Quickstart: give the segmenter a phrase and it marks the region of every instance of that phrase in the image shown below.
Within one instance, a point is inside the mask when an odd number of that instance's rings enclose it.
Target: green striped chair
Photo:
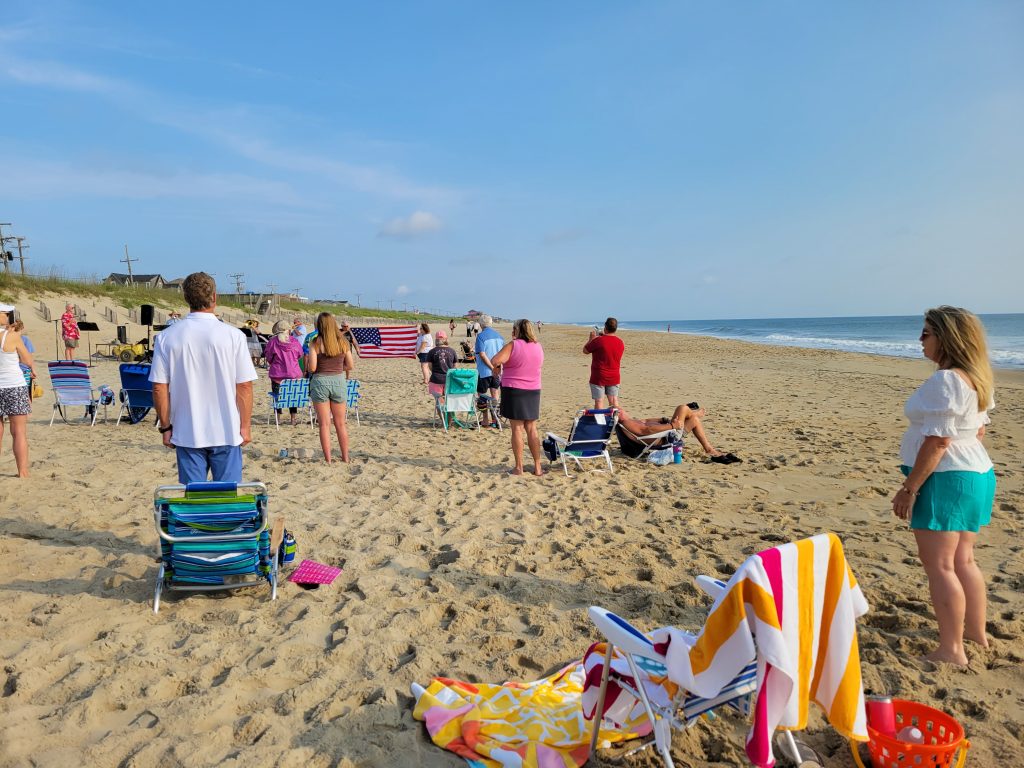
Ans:
[[[271,552],[267,489],[263,483],[242,483],[206,482],[158,487],[154,495],[154,517],[161,548],[161,559],[155,586],[153,610],[158,613],[162,590],[209,591],[254,586],[267,582],[271,590],[271,600],[276,599],[278,564],[277,552]]]

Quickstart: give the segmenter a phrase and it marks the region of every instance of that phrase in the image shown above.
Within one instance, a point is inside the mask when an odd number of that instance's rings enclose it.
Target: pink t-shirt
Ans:
[[[513,347],[509,359],[503,366],[501,377],[501,386],[529,390],[541,390],[541,373],[544,357],[543,350],[539,342],[527,342],[521,339],[514,339],[512,343]]]

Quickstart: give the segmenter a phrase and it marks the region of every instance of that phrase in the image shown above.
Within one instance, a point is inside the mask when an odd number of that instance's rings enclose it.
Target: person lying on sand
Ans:
[[[701,423],[701,418],[707,412],[696,403],[677,406],[671,417],[640,419],[634,418],[620,408],[619,423],[627,430],[638,437],[653,435],[671,428],[686,433],[692,433],[712,462],[724,464],[737,463],[743,461],[733,454],[720,451],[711,444]]]

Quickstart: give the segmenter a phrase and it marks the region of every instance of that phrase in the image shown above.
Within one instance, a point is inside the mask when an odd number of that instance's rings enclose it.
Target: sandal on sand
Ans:
[[[736,463],[742,463],[742,460],[733,453],[727,453],[723,455],[709,457],[711,462],[726,465]]]

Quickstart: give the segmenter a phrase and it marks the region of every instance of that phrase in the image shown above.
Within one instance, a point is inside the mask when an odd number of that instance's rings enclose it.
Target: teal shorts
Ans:
[[[919,490],[919,496],[914,500],[910,528],[938,531],[963,531],[978,532],[980,527],[990,523],[996,485],[994,469],[985,472],[955,471],[933,472]],[[903,464],[901,470],[905,477],[910,474],[911,468]]]
[[[329,402],[345,404],[347,400],[347,382],[343,374],[321,376],[314,374],[311,379],[309,387],[310,400],[315,403],[324,403]]]

